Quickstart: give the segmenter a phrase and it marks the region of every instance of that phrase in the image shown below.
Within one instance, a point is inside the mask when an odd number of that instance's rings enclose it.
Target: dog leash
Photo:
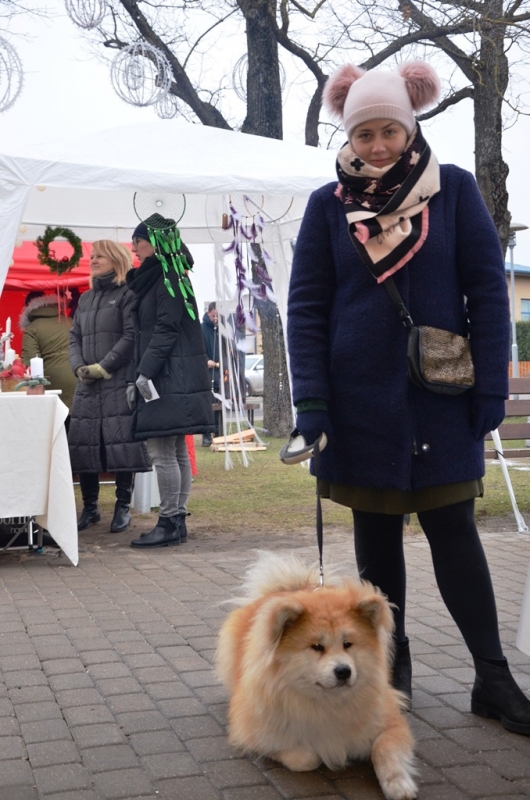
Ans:
[[[319,468],[320,446],[320,439],[315,444],[313,451],[316,483],[316,525],[317,541],[319,553],[319,585],[324,586],[323,551],[323,523],[321,499],[319,488]]]

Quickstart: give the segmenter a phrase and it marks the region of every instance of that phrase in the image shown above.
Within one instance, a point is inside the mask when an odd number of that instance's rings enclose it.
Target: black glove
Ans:
[[[505,416],[505,401],[503,397],[492,395],[478,395],[473,396],[471,403],[471,425],[474,439],[478,441],[484,438],[487,433],[497,429],[502,422]]]
[[[127,403],[130,409],[134,410],[136,403],[136,387],[134,383],[128,383],[126,387],[126,397]]]
[[[296,422],[296,427],[303,436],[308,445],[313,444],[318,438],[323,431],[329,439],[333,432],[327,411],[317,410],[319,411],[305,411],[297,413]]]

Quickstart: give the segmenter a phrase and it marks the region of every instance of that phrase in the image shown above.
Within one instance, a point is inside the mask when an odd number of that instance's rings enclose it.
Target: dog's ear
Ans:
[[[280,641],[285,630],[296,622],[301,617],[304,612],[304,606],[295,601],[287,598],[275,598],[275,600],[266,604],[266,613],[268,632],[268,638],[271,645],[276,646]]]
[[[388,602],[384,596],[378,593],[374,593],[362,599],[354,608],[355,613],[366,621],[376,630],[382,627],[388,633],[392,632],[394,625],[393,615]]]

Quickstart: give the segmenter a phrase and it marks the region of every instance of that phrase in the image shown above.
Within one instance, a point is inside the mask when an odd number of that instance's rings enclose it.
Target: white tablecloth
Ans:
[[[75,566],[78,562],[78,545],[76,512],[71,467],[64,421],[68,414],[68,409],[57,395],[26,395],[22,393],[0,393],[0,518],[19,516],[35,516],[38,524],[46,529]]]

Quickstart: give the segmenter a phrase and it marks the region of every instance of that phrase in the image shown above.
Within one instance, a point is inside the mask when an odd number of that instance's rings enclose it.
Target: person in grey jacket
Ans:
[[[134,473],[150,470],[151,466],[145,445],[133,441],[131,430],[132,413],[127,404],[125,394],[127,368],[132,357],[134,345],[134,328],[131,315],[131,306],[135,296],[128,289],[125,282],[126,275],[132,264],[132,254],[121,245],[109,240],[101,240],[93,243],[90,263],[92,288],[81,296],[70,333],[70,364],[78,379],[71,414],[69,441],[72,469],[79,474],[83,505],[83,509],[78,524],[78,530],[83,530],[101,520],[98,506],[99,488],[99,472],[116,472],[116,502],[110,530],[115,533],[125,530],[131,522],[130,509]]]

